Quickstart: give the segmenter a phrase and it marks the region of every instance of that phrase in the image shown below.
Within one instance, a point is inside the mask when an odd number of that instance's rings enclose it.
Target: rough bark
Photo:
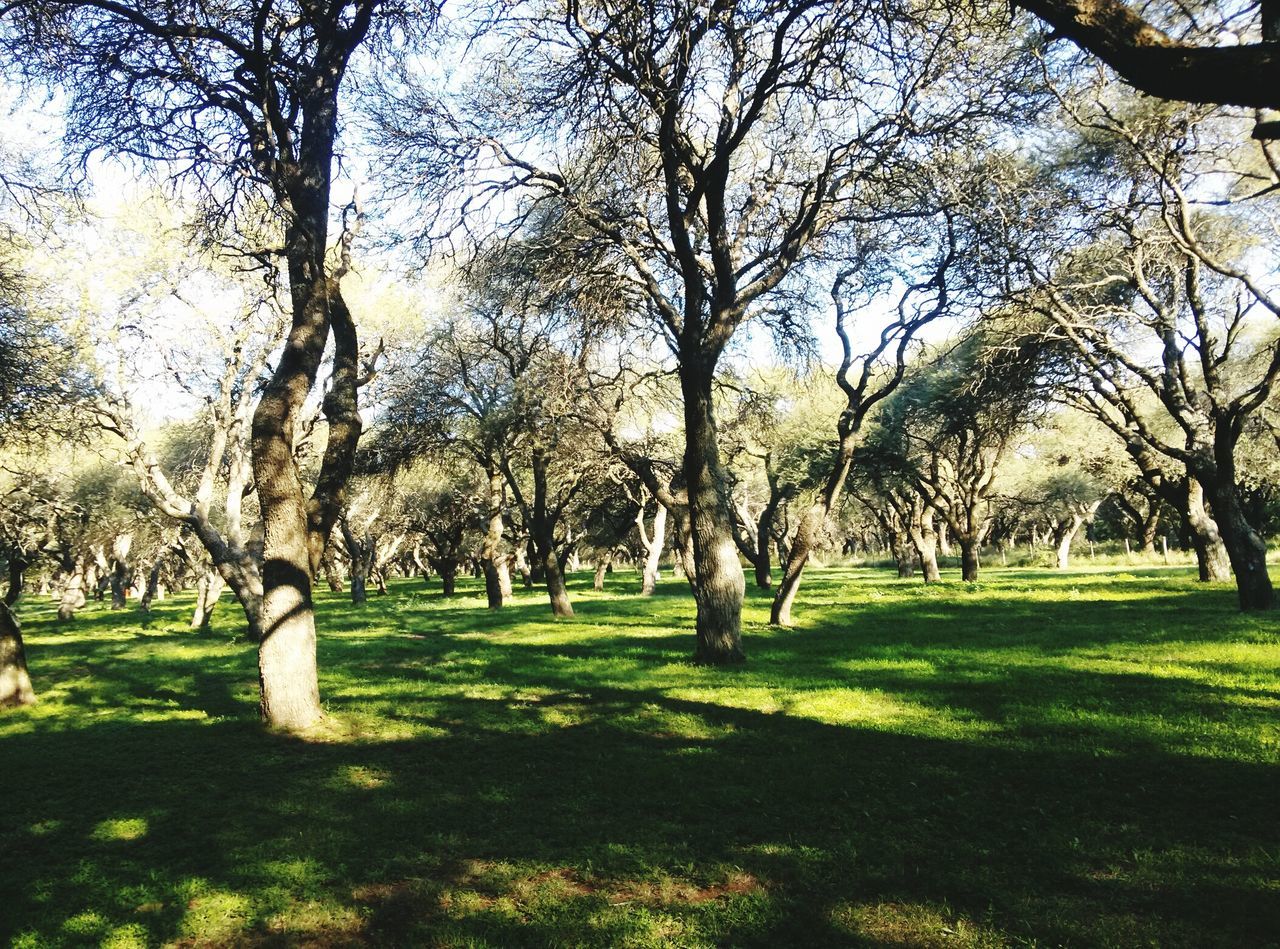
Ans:
[[[7,604],[0,603],[0,708],[33,704],[37,699],[29,677],[23,642],[19,623]]]
[[[605,577],[611,565],[613,554],[612,550],[600,554],[595,567],[593,577],[593,590],[598,592],[604,590],[604,583]]]
[[[1211,496],[1214,512],[1236,581],[1240,608],[1244,611],[1266,611],[1274,608],[1274,594],[1266,563],[1267,545],[1245,516],[1234,480],[1234,471],[1227,476],[1220,476]]]
[[[720,463],[711,389],[714,366],[703,366],[686,355],[680,370],[684,407],[686,445],[683,469],[688,493],[694,571],[697,578],[696,663],[710,665],[734,664],[745,660],[740,631],[740,616],[745,593],[745,578],[733,535],[732,514]]]
[[[937,560],[937,533],[934,527],[934,516],[932,510],[925,504],[917,517],[913,519],[910,529],[911,539],[918,556],[924,583],[929,584],[942,581]]]
[[[502,545],[503,527],[503,473],[492,463],[487,470],[488,496],[488,525],[481,549],[481,560],[489,609],[499,609],[512,599],[507,555]]]
[[[84,564],[78,562],[65,579],[57,613],[57,618],[64,622],[72,620],[76,612],[85,606],[86,600],[85,590],[86,580],[86,568]]]
[[[975,582],[979,579],[980,561],[979,544],[975,541],[965,537],[956,537],[961,549],[962,579],[967,582]]]
[[[1208,513],[1204,504],[1204,489],[1199,479],[1188,475],[1184,484],[1184,501],[1187,524],[1192,536],[1192,542],[1196,555],[1200,582],[1229,582],[1232,578],[1232,564],[1217,522]]]
[[[1280,109],[1280,52],[1269,17],[1263,16],[1266,42],[1215,46],[1196,46],[1177,40],[1145,20],[1120,0],[1016,0],[1016,4],[1044,20],[1063,36],[1102,59],[1131,85],[1155,97],[1200,103],[1233,105],[1264,109]]]

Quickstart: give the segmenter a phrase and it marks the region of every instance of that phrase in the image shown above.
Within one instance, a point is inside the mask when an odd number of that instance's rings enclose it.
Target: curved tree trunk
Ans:
[[[0,708],[33,704],[37,699],[30,680],[19,623],[7,604],[0,603]]]
[[[542,559],[545,576],[545,582],[553,614],[558,617],[572,617],[574,613],[566,588],[565,577],[554,549],[550,549]]]
[[[660,575],[660,563],[666,540],[666,525],[668,510],[663,504],[657,503],[652,529],[645,544],[645,556],[643,564],[641,596],[650,596],[654,594]],[[643,529],[643,509],[638,516]]]
[[[1186,517],[1197,559],[1200,582],[1228,582],[1232,579],[1231,562],[1217,523],[1207,512],[1204,505],[1204,492],[1201,482],[1189,474],[1185,481]]]
[[[745,578],[733,533],[732,516],[719,457],[711,390],[713,367],[705,367],[686,357],[681,366],[686,442],[684,469],[688,497],[694,567],[697,583],[697,641],[694,662],[709,665],[735,664],[745,660],[740,627],[742,605],[745,595]]]
[[[211,628],[211,620],[224,585],[223,577],[217,571],[209,570],[202,574],[197,582],[196,599],[192,618],[190,624],[190,629],[206,632]]]
[[[805,568],[815,548],[821,531],[846,481],[852,462],[854,451],[854,435],[842,428],[839,432],[837,447],[832,466],[821,494],[801,517],[790,545],[783,572],[771,608],[771,624],[786,627],[792,624],[791,612]]]
[[[937,560],[937,534],[934,526],[933,511],[925,505],[911,529],[911,538],[918,556],[924,583],[928,584],[940,582],[941,578]]]
[[[613,552],[609,551],[602,554],[597,561],[594,571],[593,578],[593,590],[598,592],[604,590],[604,580],[613,559]]]

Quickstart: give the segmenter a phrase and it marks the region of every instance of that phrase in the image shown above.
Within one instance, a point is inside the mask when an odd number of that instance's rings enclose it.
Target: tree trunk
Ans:
[[[1071,546],[1081,527],[1085,523],[1085,518],[1078,514],[1072,514],[1069,521],[1059,522],[1055,529],[1056,560],[1057,570],[1069,570],[1070,554]]]
[[[28,673],[24,647],[19,624],[7,604],[0,604],[0,708],[33,704],[36,698]]]
[[[593,590],[598,592],[604,590],[604,580],[613,556],[612,551],[601,555],[596,564],[593,577]]]
[[[223,578],[215,569],[204,573],[198,581],[195,607],[190,625],[190,629],[206,632],[211,628],[211,621],[225,583]]]
[[[363,571],[358,569],[353,571],[350,578],[351,582],[351,601],[353,605],[364,605],[367,601],[367,581]]]
[[[84,589],[86,578],[84,565],[78,563],[73,567],[71,572],[67,577],[59,603],[57,616],[60,621],[69,621],[73,619],[76,611],[84,607],[86,600]]]
[[[898,578],[907,579],[914,577],[915,567],[913,552],[913,548],[906,531],[898,530],[893,533],[893,550]]]
[[[9,578],[7,591],[4,598],[4,602],[8,607],[16,604],[20,598],[24,588],[25,572],[29,566],[29,561],[23,553],[16,552],[10,554],[8,565]]]
[[[641,595],[650,596],[655,593],[657,583],[660,578],[660,563],[666,540],[666,523],[669,509],[657,502],[652,530],[646,547],[643,565]],[[643,509],[640,515],[643,519]]]
[[[706,366],[687,353],[679,368],[684,399],[685,437],[684,471],[688,496],[694,567],[697,583],[697,642],[694,659],[698,664],[717,665],[739,663],[745,660],[740,627],[741,611],[745,593],[745,578],[733,533],[732,516],[719,457],[711,389],[714,365]]]
[[[1270,611],[1274,605],[1274,594],[1266,563],[1267,545],[1245,517],[1233,476],[1220,478],[1214,487],[1212,497],[1213,508],[1236,580],[1240,609],[1244,611]]]
[[[979,577],[980,560],[979,553],[979,545],[977,541],[961,537],[956,538],[961,548],[962,572],[962,579],[967,582],[976,582]]]
[[[911,537],[919,558],[924,583],[928,584],[940,582],[941,578],[937,560],[937,534],[934,526],[933,511],[925,505],[917,520],[912,526]]]
[[[440,574],[442,585],[442,597],[451,597],[455,594],[457,570],[456,564],[450,569],[441,569]]]
[[[159,586],[159,577],[162,566],[162,560],[158,557],[147,572],[147,579],[144,591],[140,601],[140,608],[143,613],[149,613],[153,602],[156,598]]]
[[[553,547],[542,558],[545,575],[545,582],[553,614],[558,617],[572,617],[574,613],[566,588],[565,576]]]
[[[854,434],[844,430],[843,424],[838,431],[838,443],[832,466],[821,494],[801,517],[790,545],[782,576],[771,607],[771,625],[787,627],[792,624],[791,611],[807,564],[817,543],[819,535],[845,484],[854,454]]]
[[[502,549],[503,520],[502,516],[503,500],[503,474],[495,463],[488,468],[488,527],[481,549],[482,564],[489,609],[498,609],[507,604],[512,597],[507,555]]]
[[[1185,482],[1186,501],[1186,517],[1197,559],[1200,582],[1229,582],[1231,578],[1231,562],[1217,523],[1207,512],[1204,506],[1204,492],[1201,481],[1189,474]]]

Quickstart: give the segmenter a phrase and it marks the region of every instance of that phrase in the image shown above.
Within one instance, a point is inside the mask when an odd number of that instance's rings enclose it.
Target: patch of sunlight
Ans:
[[[265,928],[288,945],[308,945],[317,946],[358,944],[366,921],[357,910],[323,901],[310,900],[291,903],[287,909],[267,917],[264,921]]]
[[[916,673],[931,676],[937,674],[938,670],[936,663],[922,659],[868,659],[866,660],[849,660],[839,663],[836,667],[856,673],[869,671],[876,672],[887,672],[891,671]]]
[[[114,927],[102,939],[100,943],[101,949],[145,949],[151,942],[148,932],[145,926],[135,923],[131,923]]]
[[[28,828],[29,833],[38,836],[44,836],[55,832],[64,826],[64,821],[56,819],[47,819],[30,825]]]
[[[109,819],[98,824],[90,835],[92,839],[102,842],[115,841],[129,841],[139,839],[147,835],[148,831],[148,821],[144,818],[123,818],[121,819]]]
[[[888,902],[862,905],[846,903],[837,904],[831,911],[829,917],[834,926],[854,937],[884,946],[937,947],[969,947],[973,949],[993,949],[1009,945],[1008,941],[995,930],[959,916],[947,910],[926,904]]]
[[[286,860],[266,861],[259,865],[261,875],[275,884],[282,884],[292,886],[312,885],[326,881],[330,875],[323,864],[314,858],[297,858]]]
[[[233,941],[233,937],[241,935],[250,923],[252,914],[250,901],[242,895],[230,891],[210,890],[187,902],[187,911],[179,923],[178,935],[206,944],[224,941]]]
[[[91,910],[84,910],[64,920],[61,927],[63,931],[70,935],[83,937],[100,936],[109,926],[109,922],[98,912]]]
[[[813,719],[828,724],[898,725],[920,721],[936,714],[917,705],[907,703],[880,692],[854,689],[823,689],[800,693],[787,701],[785,710],[788,715]]]
[[[340,790],[349,787],[353,787],[366,790],[371,790],[383,787],[390,781],[389,773],[379,768],[356,765],[347,765],[339,769],[332,784]]]
[[[730,690],[723,687],[699,688],[669,688],[664,693],[674,699],[733,708],[744,709],[766,713],[784,711],[784,703],[779,700],[776,689],[765,687],[735,687]],[[688,672],[687,667],[672,666],[674,670],[681,671],[687,678]]]

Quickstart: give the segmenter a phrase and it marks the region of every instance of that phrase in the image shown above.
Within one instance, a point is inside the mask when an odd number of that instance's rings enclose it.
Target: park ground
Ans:
[[[471,584],[450,601],[420,581],[401,581],[360,609],[329,593],[321,599],[319,657],[327,723],[305,737],[269,733],[256,720],[256,653],[235,635],[234,603],[223,599],[220,631],[203,637],[186,630],[187,599],[161,602],[149,620],[95,606],[64,627],[38,599],[21,608],[38,706],[0,715],[0,943],[17,945],[866,946],[1280,946],[1280,638],[1276,616],[1239,615],[1232,588],[1195,583],[1186,568],[1119,567],[1104,571],[989,570],[982,583],[927,586],[876,569],[827,569],[807,578],[793,631],[769,629],[767,594],[750,593],[744,625],[749,664],[718,671],[691,666],[693,604],[679,579],[642,600],[635,576],[615,573],[603,595],[575,576],[576,619],[554,621],[540,591],[521,592],[514,607],[490,613]]]

